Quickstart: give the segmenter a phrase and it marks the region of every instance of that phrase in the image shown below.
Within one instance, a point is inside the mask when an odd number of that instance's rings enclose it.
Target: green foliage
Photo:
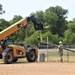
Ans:
[[[1,16],[4,12],[5,14],[5,10],[3,10],[2,5],[0,2],[0,14]]]
[[[75,33],[75,19],[74,17],[73,21],[69,21],[68,23],[68,27],[71,31]]]
[[[66,15],[68,12],[69,11],[64,9],[60,6],[54,6],[56,7],[51,7],[48,9],[46,10],[52,12],[56,14],[57,14],[57,16],[61,19],[62,18],[66,18],[67,16]]]
[[[30,44],[37,44],[38,43],[38,39],[37,38],[39,34],[39,31],[35,31],[35,33],[33,33],[30,37],[25,39],[26,42]]]
[[[45,12],[44,17],[45,21],[45,25],[50,27],[48,29],[52,34],[56,34],[57,30],[56,32],[56,26],[57,28],[56,23],[58,19],[58,16],[55,14],[51,12]]]
[[[46,32],[41,36],[43,36],[43,40],[46,41],[47,41],[47,36],[48,38],[50,41],[51,43],[52,41],[52,34],[48,31]]]
[[[63,36],[63,34],[66,29],[66,20],[65,20],[67,16],[66,15],[68,12],[68,10],[66,10],[59,6],[55,6],[57,7],[51,7],[46,10],[46,14],[48,15],[44,16],[48,19],[46,20],[47,22],[50,26],[50,27],[52,34],[58,34],[59,36]],[[51,16],[50,14],[51,12]]]
[[[40,35],[40,37],[41,37],[43,41],[47,41],[47,36],[50,43],[52,43],[58,44],[59,41],[61,41],[65,44],[75,44],[75,19],[72,19],[74,20],[68,22],[66,19],[67,17],[68,10],[66,9],[64,9],[60,6],[57,6],[53,7],[49,7],[49,8],[44,11],[46,12],[41,11],[37,11],[30,14],[33,15],[36,17],[37,21],[42,23],[46,29],[45,30],[41,30],[37,31],[35,30],[33,25],[32,22],[29,23],[24,27],[12,34],[11,37],[12,38],[16,41],[14,42],[21,42],[19,41],[23,42],[26,42],[28,44],[37,44],[38,42],[37,36]],[[0,19],[0,31],[8,27],[13,24],[22,19],[22,16],[18,15],[15,15],[12,20],[8,21],[10,22],[3,20],[5,19]],[[0,3],[0,13],[2,10],[2,6]]]
[[[0,11],[2,11],[2,4],[0,4]]]
[[[67,44],[75,44],[75,34],[70,30],[66,30],[64,33],[64,38],[65,36],[64,41],[64,43]]]
[[[35,16],[38,23],[42,22],[40,23],[44,25],[45,21],[44,16],[44,12],[42,11],[36,11],[36,13],[32,13],[30,14]]]
[[[14,15],[13,19],[9,21],[11,22],[10,23],[11,25],[17,22],[23,18],[19,15]]]
[[[0,19],[0,31],[1,31],[6,28],[10,25],[9,22],[4,20],[5,19]]]
[[[41,36],[43,36],[43,40],[46,41],[47,41],[47,36],[48,38],[49,42],[52,43],[58,44],[59,40],[59,38],[57,34],[56,35],[50,34],[52,33],[48,31],[46,32]]]
[[[56,34],[57,35],[53,35],[52,38],[53,43],[58,44],[59,40],[60,42],[58,35]]]

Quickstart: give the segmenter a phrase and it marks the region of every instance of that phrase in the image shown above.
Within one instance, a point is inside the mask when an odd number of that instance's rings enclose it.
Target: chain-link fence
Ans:
[[[60,62],[60,55],[57,48],[53,49],[39,49],[39,55],[38,59],[39,57],[38,61],[40,59],[40,55],[43,54],[44,56],[45,62]],[[75,62],[75,52],[71,52],[66,50],[63,50],[63,62]],[[41,59],[43,59],[42,57]]]

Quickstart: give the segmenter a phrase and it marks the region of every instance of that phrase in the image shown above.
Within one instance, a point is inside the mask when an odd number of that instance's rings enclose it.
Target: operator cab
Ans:
[[[2,40],[1,43],[2,48],[5,49],[6,47],[6,46],[10,45],[14,45],[14,40],[9,38],[6,38]]]

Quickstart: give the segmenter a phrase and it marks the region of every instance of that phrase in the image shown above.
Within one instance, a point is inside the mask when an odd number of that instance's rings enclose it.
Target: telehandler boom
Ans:
[[[11,39],[7,38],[8,36],[20,29],[25,26],[31,21],[33,23],[35,30],[42,30],[43,29],[43,25],[41,23],[37,23],[37,21],[35,17],[33,16],[29,16],[31,17],[27,17],[19,21],[12,25],[0,32],[0,38],[1,42],[0,51],[0,59],[4,59],[3,60],[5,64],[10,64],[17,61],[19,57],[20,58],[25,58],[26,57],[29,62],[33,62],[37,60],[38,52],[38,47],[36,46],[32,48],[30,48],[26,50],[25,46],[19,45],[14,45],[14,41]]]

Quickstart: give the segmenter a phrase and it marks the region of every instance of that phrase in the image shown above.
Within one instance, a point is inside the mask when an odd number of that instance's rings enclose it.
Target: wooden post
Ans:
[[[67,49],[67,62],[69,62],[69,53]]]
[[[47,63],[48,61],[48,36],[47,38]]]

